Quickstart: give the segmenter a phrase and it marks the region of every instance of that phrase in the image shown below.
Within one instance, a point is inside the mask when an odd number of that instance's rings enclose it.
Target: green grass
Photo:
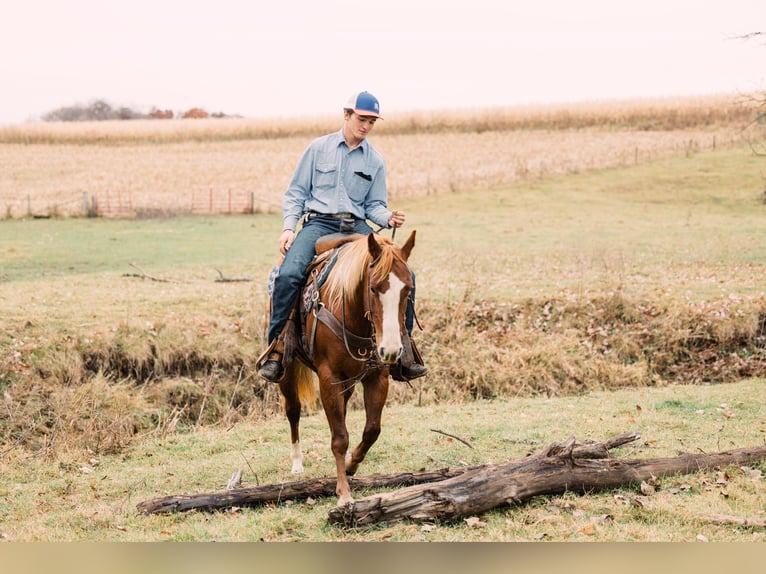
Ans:
[[[677,289],[706,297],[721,291],[706,277],[694,277],[698,271],[720,272],[723,283],[731,275],[733,289],[760,290],[760,280],[746,267],[766,265],[766,247],[760,239],[765,217],[763,159],[741,149],[665,159],[628,168],[585,173],[478,193],[445,195],[414,200],[409,207],[428,255],[415,251],[414,264],[423,277],[419,285],[432,296],[444,297],[446,291],[466,286],[473,277],[472,290],[483,296],[502,298],[556,293],[562,289],[583,290],[618,287],[637,294],[660,288]]]
[[[228,428],[205,428],[182,434],[149,437],[118,455],[101,456],[73,453],[53,464],[13,454],[3,462],[0,483],[0,531],[11,540],[64,541],[521,541],[694,541],[699,534],[713,541],[763,541],[763,532],[706,522],[708,514],[763,516],[764,479],[737,468],[728,469],[725,480],[717,470],[661,479],[657,493],[644,497],[635,485],[587,495],[540,496],[515,507],[498,508],[481,517],[484,525],[473,528],[463,521],[435,524],[427,529],[413,522],[346,530],[327,524],[326,518],[335,498],[227,510],[213,513],[197,512],[169,515],[139,515],[135,504],[166,495],[223,490],[230,475],[239,468],[244,472],[243,487],[295,479],[289,472],[289,430],[282,417],[256,423],[245,421]],[[621,458],[650,458],[676,456],[678,452],[715,452],[736,447],[762,445],[766,434],[766,383],[761,379],[726,385],[628,389],[552,399],[516,399],[417,407],[413,391],[408,403],[384,410],[383,433],[360,469],[360,475],[493,463],[520,458],[573,435],[580,441],[604,439],[627,431],[640,431],[641,439],[612,453]],[[334,467],[324,415],[316,412],[301,419],[307,478],[331,475]],[[359,439],[363,415],[357,410],[348,416],[352,443]],[[433,430],[448,432],[469,442],[473,448]]]
[[[255,217],[233,216],[229,217],[183,217],[168,219],[126,220],[81,219],[31,220],[4,220],[0,226],[1,253],[3,260],[2,277],[4,281],[33,280],[42,277],[60,277],[106,273],[138,272],[129,265],[135,262],[149,273],[217,266],[223,269],[240,268],[257,261],[246,259],[249,253],[267,254],[266,243],[273,248],[276,244],[273,234],[274,216]],[[273,264],[274,256],[266,262]]]

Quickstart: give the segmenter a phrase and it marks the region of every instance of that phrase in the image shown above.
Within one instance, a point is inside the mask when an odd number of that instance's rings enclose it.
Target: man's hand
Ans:
[[[282,230],[279,240],[279,249],[281,254],[285,255],[292,244],[295,235],[294,231],[288,229]]]
[[[402,211],[393,211],[391,217],[388,222],[388,226],[392,228],[396,228],[400,227],[404,224],[406,217],[405,213]]]

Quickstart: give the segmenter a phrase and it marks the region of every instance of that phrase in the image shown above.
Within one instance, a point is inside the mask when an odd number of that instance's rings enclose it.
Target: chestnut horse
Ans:
[[[303,472],[303,463],[299,433],[299,422],[302,404],[316,400],[314,373],[318,376],[320,397],[331,431],[331,449],[336,462],[338,506],[353,502],[347,476],[354,474],[381,432],[381,414],[387,397],[389,381],[389,366],[396,363],[402,351],[405,309],[413,284],[407,262],[415,242],[415,230],[401,247],[386,238],[373,234],[347,236],[343,243],[319,255],[309,271],[308,280],[285,335],[285,373],[279,384],[291,430],[291,457],[293,473]],[[363,386],[366,421],[360,443],[349,453],[349,436],[346,425],[347,404],[358,382]]]

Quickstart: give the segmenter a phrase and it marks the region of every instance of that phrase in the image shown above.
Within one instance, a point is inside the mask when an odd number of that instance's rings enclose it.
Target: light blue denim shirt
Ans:
[[[299,162],[283,200],[283,229],[295,230],[300,219],[305,212],[312,211],[326,214],[351,213],[357,218],[366,219],[380,226],[387,227],[393,213],[387,209],[386,166],[382,155],[365,139],[354,149],[350,151],[342,130],[317,138],[309,144]]]

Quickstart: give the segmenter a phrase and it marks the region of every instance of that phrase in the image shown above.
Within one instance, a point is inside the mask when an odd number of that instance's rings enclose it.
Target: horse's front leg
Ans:
[[[337,479],[336,492],[338,496],[338,506],[343,506],[353,501],[346,471],[346,454],[348,447],[348,435],[344,424],[344,433],[337,433],[333,432],[332,439],[332,450],[335,458]]]
[[[381,431],[382,410],[386,402],[389,382],[387,371],[383,370],[363,382],[364,390],[364,400],[366,419],[361,441],[353,451],[345,466],[347,475],[353,475],[371,447],[377,440]]]
[[[335,459],[337,480],[336,491],[339,498],[338,505],[342,506],[353,501],[346,471],[346,457],[348,449],[349,437],[345,421],[347,401],[351,394],[353,386],[344,390],[333,377],[323,377],[320,373],[320,393],[322,402],[331,432],[331,449]]]

